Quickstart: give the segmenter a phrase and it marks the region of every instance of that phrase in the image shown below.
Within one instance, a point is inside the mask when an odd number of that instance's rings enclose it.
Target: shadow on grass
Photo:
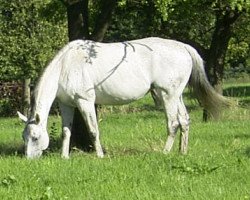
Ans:
[[[11,156],[23,157],[25,156],[24,149],[24,144],[19,144],[7,143],[3,143],[5,144],[0,144],[0,157],[13,157]],[[45,150],[43,152],[43,156],[46,156],[52,153],[61,153],[62,141],[60,138],[51,138],[50,140],[49,147]],[[76,147],[71,145],[70,147],[70,151],[74,152],[75,151],[80,151],[86,153],[91,153],[94,151],[87,151],[80,149],[76,148]],[[106,153],[105,148],[106,147],[103,147],[104,153]]]
[[[142,156],[150,152],[147,151],[138,149],[137,148],[127,147],[121,148],[123,147],[115,147],[117,148],[111,147],[113,148],[109,148],[106,152],[107,155],[111,157],[122,156],[140,156],[138,155]]]
[[[0,156],[17,156],[22,157],[24,154],[24,146],[20,144],[16,144],[16,145],[5,143],[7,144],[0,144]]]
[[[250,158],[250,146],[246,148],[245,153],[248,158]]]
[[[250,86],[233,86],[228,88],[227,88],[223,91],[223,95],[227,96],[236,97],[245,97],[250,96]]]
[[[19,144],[7,143],[3,143],[5,144],[0,144],[0,156],[16,156],[23,157],[24,155],[24,144]],[[45,154],[49,154],[51,152],[58,152],[61,147],[61,140],[59,139],[53,139],[49,141],[51,142],[50,143],[48,149],[47,148],[44,152]]]
[[[156,107],[155,105],[147,104],[143,104],[145,105],[136,106],[132,106],[128,108],[127,112],[141,112],[145,111],[152,112],[164,112],[163,104],[161,107]],[[200,108],[201,107],[197,104],[185,104],[186,107],[188,111],[196,110]],[[195,99],[194,96],[193,99]]]
[[[250,134],[239,134],[235,135],[236,140],[237,138],[242,139],[250,139]]]
[[[223,95],[226,96],[231,97],[235,97],[242,98],[239,101],[240,104],[243,105],[250,105],[250,99],[248,98],[247,100],[247,96],[248,97],[250,97],[250,86],[233,86],[228,88],[227,88],[223,91]]]

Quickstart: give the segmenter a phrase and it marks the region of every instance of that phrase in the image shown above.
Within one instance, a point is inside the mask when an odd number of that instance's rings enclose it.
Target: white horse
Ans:
[[[45,70],[35,90],[35,99],[34,103],[31,107],[31,113],[29,119],[19,112],[19,117],[27,123],[23,133],[23,137],[25,142],[25,153],[28,158],[39,157],[48,146],[49,142],[49,137],[46,129],[49,111],[55,98],[59,100],[62,118],[63,132],[62,157],[69,158],[69,148],[74,108],[77,107],[86,123],[94,141],[94,146],[98,157],[104,156],[99,137],[99,133],[94,104],[101,104],[110,105],[125,104],[141,98],[151,89],[155,89],[161,98],[163,103],[167,121],[168,135],[164,151],[169,152],[172,148],[178,127],[181,129],[181,138],[180,149],[182,153],[186,153],[188,144],[189,120],[189,116],[182,99],[182,92],[189,81],[200,102],[212,115],[216,115],[217,109],[227,101],[224,97],[216,93],[207,80],[203,65],[203,61],[195,49],[188,45],[177,41],[157,38],[147,38],[143,39],[116,43],[101,43],[85,40],[77,40],[69,43],[59,52]]]

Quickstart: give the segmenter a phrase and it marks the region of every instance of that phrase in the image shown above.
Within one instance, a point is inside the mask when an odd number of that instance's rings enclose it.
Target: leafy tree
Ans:
[[[66,29],[61,25],[65,23],[64,16],[60,14],[64,8],[57,2],[52,0],[40,1],[29,0],[25,1],[19,0],[12,0],[8,1],[0,0],[0,30],[1,28],[0,37],[1,42],[0,45],[1,52],[0,57],[0,80],[8,81],[11,80],[24,80],[24,102],[29,103],[30,96],[29,89],[30,79],[36,79],[39,74],[57,49],[65,43],[66,33]],[[53,16],[49,13],[55,14]]]
[[[245,73],[246,74],[250,74],[250,33],[249,35],[250,29],[250,25],[249,21],[250,13],[246,13],[240,17],[241,19],[236,22],[233,33],[232,32],[232,37],[229,43],[226,59],[226,64],[225,68],[227,69],[227,76],[232,77],[232,76],[237,77]]]
[[[52,1],[48,0],[42,2],[40,1],[29,0],[25,1],[19,0],[13,0],[7,1],[1,0],[0,8],[1,12],[0,19],[0,26],[1,30],[0,37],[1,42],[0,45],[1,52],[0,61],[1,68],[0,68],[2,80],[8,80],[30,78],[35,78],[40,72],[48,61],[49,56],[51,58],[54,53],[65,41],[66,29],[62,26],[63,22],[65,24],[63,16],[60,20],[56,15],[48,17],[44,14],[48,13],[48,9]],[[49,11],[55,14],[59,12],[54,12],[58,7],[57,8]],[[56,5],[60,7],[60,4]]]

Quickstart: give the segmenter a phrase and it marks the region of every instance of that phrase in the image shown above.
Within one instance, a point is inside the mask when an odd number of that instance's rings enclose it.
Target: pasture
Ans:
[[[238,98],[240,102],[240,107],[226,110],[219,121],[202,122],[202,110],[195,101],[188,98],[189,94],[185,93],[184,97],[191,119],[189,150],[188,155],[182,156],[178,151],[178,141],[175,142],[173,151],[166,155],[162,153],[166,138],[166,131],[164,113],[155,109],[149,95],[139,101],[129,105],[118,107],[102,107],[99,112],[99,125],[101,133],[101,142],[107,152],[104,158],[97,158],[95,153],[84,153],[76,149],[71,150],[70,159],[66,160],[60,158],[60,135],[61,127],[60,118],[56,116],[50,116],[48,127],[51,141],[49,149],[45,153],[42,158],[35,160],[28,160],[22,156],[22,142],[21,133],[24,127],[18,118],[0,118],[0,199],[33,199],[72,199],[76,200],[89,199],[144,199],[154,200],[174,199],[250,199],[250,88],[250,84],[245,83],[232,86],[229,83],[225,89],[225,93]]]

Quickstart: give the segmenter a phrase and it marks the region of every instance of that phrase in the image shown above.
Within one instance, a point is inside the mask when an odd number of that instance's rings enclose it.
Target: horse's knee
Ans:
[[[180,123],[181,131],[184,132],[188,132],[189,130],[190,121],[188,117],[187,117],[183,119],[178,120],[180,121]]]
[[[69,139],[71,136],[71,132],[69,128],[65,127],[63,127],[63,129],[62,133],[63,139]]]
[[[175,136],[178,128],[180,125],[179,121],[177,120],[172,120],[174,121],[170,121],[168,124],[169,134],[171,136]]]
[[[178,120],[180,124],[182,130],[187,130],[189,128],[190,120],[189,115],[186,110],[184,106],[184,108],[180,107],[179,106],[178,119]]]
[[[185,123],[181,123],[181,131],[184,132],[188,132],[189,130],[189,122],[183,122]]]

